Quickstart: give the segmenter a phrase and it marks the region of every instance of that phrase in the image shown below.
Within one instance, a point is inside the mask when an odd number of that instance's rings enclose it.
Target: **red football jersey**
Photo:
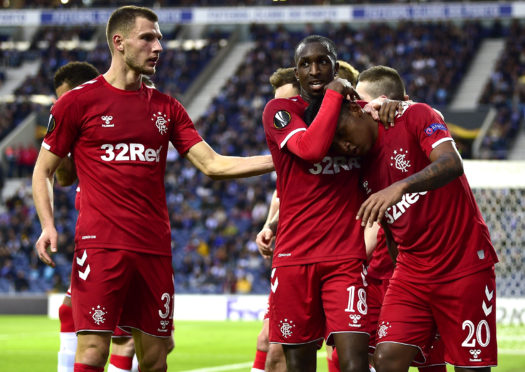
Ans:
[[[102,75],[77,87],[62,96],[52,108],[48,129],[42,146],[62,158],[71,152],[74,156],[79,183],[83,187],[79,197],[81,206],[76,229],[76,249],[95,248],[125,249],[163,255],[170,255],[170,228],[165,195],[164,180],[167,150],[170,140],[179,153],[183,154],[195,144],[202,140],[182,105],[174,99],[144,85],[139,90],[131,91],[118,89],[108,84]]]
[[[398,245],[399,253],[394,277],[417,282],[438,281],[446,281],[473,273],[494,264],[498,260],[490,239],[489,232],[476,203],[465,174],[444,186],[433,191],[405,194],[401,201],[387,210],[385,218]],[[364,159],[364,188],[368,194],[376,192],[423,169],[430,163],[429,156],[432,150],[444,141],[451,141],[452,138],[442,118],[428,105],[419,103],[410,106],[406,105],[403,112],[395,118],[395,127],[386,130],[379,124],[378,139],[370,152]]]
[[[319,162],[313,163],[302,159],[290,152],[286,146],[288,140],[301,131],[307,130],[307,126],[303,120],[303,115],[308,104],[298,96],[290,99],[274,99],[267,104],[263,113],[263,121],[268,145],[271,152],[277,175],[277,191],[280,200],[278,229],[272,263],[274,267],[353,258],[366,259],[363,234],[363,230],[355,217],[359,207],[363,200],[363,194],[359,186],[360,165],[357,159],[338,155],[331,151]]]

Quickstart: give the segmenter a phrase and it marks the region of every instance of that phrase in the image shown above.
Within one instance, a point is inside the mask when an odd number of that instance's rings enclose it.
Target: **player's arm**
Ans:
[[[305,131],[299,131],[289,138],[286,144],[286,148],[297,156],[304,160],[312,162],[320,161],[326,154],[331,146],[337,125],[341,105],[344,97],[355,93],[350,83],[344,79],[336,78],[326,86],[326,91],[319,111],[310,126]]]
[[[395,266],[397,260],[398,251],[397,244],[394,239],[389,227],[387,223],[382,223],[382,227],[384,232],[388,251],[391,258]]]
[[[218,154],[204,141],[200,141],[191,147],[185,156],[193,165],[206,175],[215,180],[237,178],[255,176],[270,172],[274,170],[273,162],[271,155],[263,155],[246,157],[226,156]]]
[[[378,241],[377,237],[379,229],[379,225],[378,223],[374,223],[370,228],[370,226],[366,226],[364,230],[364,237],[367,257],[369,260],[372,255],[374,251],[377,246]]]
[[[383,123],[387,129],[391,126],[394,126],[395,116],[403,110],[403,106],[411,105],[415,103],[414,101],[408,99],[408,96],[405,96],[405,100],[403,101],[389,99],[385,96],[381,96],[373,100],[365,105],[363,109],[372,116],[374,120],[379,121]],[[444,120],[443,114],[437,109],[433,108],[434,112],[435,112]]]
[[[57,182],[60,186],[70,186],[76,181],[77,177],[75,165],[72,156],[68,156],[63,158],[56,170],[55,175]]]
[[[279,200],[277,197],[277,193],[278,192],[274,191],[270,205],[267,218],[263,228],[261,230],[257,235],[256,239],[256,243],[259,251],[261,255],[265,258],[271,258],[273,252],[272,243],[274,239],[276,231],[276,225],[278,220],[279,208]]]
[[[370,114],[374,119],[374,120],[379,121],[384,124],[385,128],[393,127],[394,125],[395,118],[398,112],[401,112],[403,104],[408,105],[412,103],[409,101],[402,101],[389,99],[385,96],[381,96],[367,103],[364,107],[364,111]]]
[[[54,174],[61,160],[61,158],[46,149],[42,147],[36,162],[33,173],[32,182],[32,190],[35,207],[42,227],[42,232],[36,243],[36,247],[39,258],[48,265],[53,267],[56,266],[47,249],[50,247],[50,253],[57,253],[57,232],[54,224],[53,207],[53,180]]]
[[[429,156],[431,163],[418,172],[402,180],[396,182],[384,189],[371,195],[361,206],[356,217],[362,220],[361,225],[367,224],[372,225],[374,221],[379,222],[387,209],[401,200],[403,194],[408,193],[427,191],[436,189],[445,185],[463,174],[463,167],[462,160],[457,150],[453,141],[446,141],[441,143],[432,150]]]

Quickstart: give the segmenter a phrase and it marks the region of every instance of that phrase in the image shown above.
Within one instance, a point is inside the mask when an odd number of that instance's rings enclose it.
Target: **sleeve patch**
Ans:
[[[445,125],[441,123],[432,123],[426,128],[425,129],[425,134],[428,136],[432,135],[432,134],[438,130],[448,131]]]
[[[291,121],[291,117],[290,113],[284,110],[279,110],[275,115],[273,121],[274,126],[278,129],[282,129],[286,127],[290,122]]]
[[[51,114],[49,118],[48,124],[47,127],[47,134],[51,133],[55,128],[56,124],[55,125],[55,120],[52,114]]]

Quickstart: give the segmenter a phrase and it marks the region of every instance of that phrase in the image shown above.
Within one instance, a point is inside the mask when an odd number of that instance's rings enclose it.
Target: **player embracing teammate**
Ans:
[[[386,130],[361,109],[364,103],[349,102],[340,106],[331,106],[331,110],[342,111],[334,145],[339,155],[367,157],[360,163],[365,193],[370,195],[356,214],[365,223],[383,222],[392,247],[397,243],[398,250],[397,263],[380,315],[374,363],[377,371],[406,371],[413,361],[423,362],[438,333],[443,341],[445,362],[455,366],[457,371],[486,371],[497,364],[494,263],[498,262],[488,232],[464,175],[460,157],[442,117],[426,105],[405,103],[400,106],[392,129]],[[330,249],[330,243],[317,228],[323,225],[327,234],[326,216],[315,208],[329,202],[340,203],[339,199],[329,192],[330,181],[319,182],[306,177],[312,174],[336,175],[348,163],[331,154],[331,150],[322,147],[324,139],[332,133],[330,110],[326,110],[332,96],[323,68],[330,66],[331,46],[317,37],[316,41],[321,47],[304,48],[314,37],[309,37],[296,48],[296,73],[301,85],[301,96],[287,103],[272,101],[267,105],[263,118],[268,142],[278,174],[277,190],[281,199],[280,214],[272,274],[272,294],[274,303],[270,309],[270,341],[283,344],[288,370],[314,370],[315,362],[311,356],[318,340],[313,334],[320,323],[328,342],[333,334],[329,320],[333,310],[329,308],[332,300],[324,301],[331,289],[318,270],[321,262],[339,259]],[[360,304],[366,317],[366,284],[362,296],[354,302],[349,299],[346,310]],[[347,355],[340,365],[343,371],[360,370],[361,366],[349,365]],[[350,182],[344,195],[348,198],[360,198]],[[282,287],[288,295],[285,302],[274,301]],[[347,253],[356,247],[357,237],[347,246]],[[321,106],[319,97],[310,93],[325,91]],[[324,258],[319,259],[316,253],[327,246]],[[315,117],[310,127],[300,119]],[[315,192],[321,184],[324,188],[322,197]],[[316,124],[322,121],[325,129],[317,131]],[[337,224],[329,224],[331,233],[338,229]],[[317,315],[318,302],[322,303],[321,317]],[[313,102],[320,109],[310,111]],[[332,273],[336,278],[341,272],[333,269]],[[337,345],[339,353],[349,351]],[[348,285],[348,294],[357,287]],[[303,234],[296,229],[300,224],[304,229]],[[305,331],[305,323],[315,328]],[[314,150],[320,150],[315,156],[309,157]],[[302,252],[308,246],[308,256]],[[307,135],[315,132],[315,139]],[[312,220],[320,224],[312,227]],[[283,213],[289,213],[283,222]]]

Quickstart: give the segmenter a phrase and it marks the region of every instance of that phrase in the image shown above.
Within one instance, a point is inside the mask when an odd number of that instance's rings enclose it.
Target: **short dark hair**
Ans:
[[[360,73],[358,78],[358,82],[365,82],[373,83],[367,90],[370,95],[374,97],[378,97],[385,94],[388,98],[396,100],[404,100],[405,90],[404,82],[399,74],[395,69],[386,66],[378,65],[370,68]]]
[[[287,84],[291,84],[298,90],[300,90],[300,86],[295,74],[294,67],[288,68],[279,68],[270,76],[269,81],[272,86],[274,91],[282,86]]]
[[[326,48],[329,54],[333,59],[334,64],[337,60],[337,53],[335,43],[330,39],[320,35],[310,35],[301,40],[295,49],[294,58],[295,63],[297,63],[298,59],[299,52],[302,47],[303,46],[310,43],[319,43],[323,44]]]
[[[108,45],[112,54],[113,54],[113,49],[112,38],[115,33],[122,32],[125,36],[134,27],[136,17],[142,17],[154,22],[158,22],[158,16],[149,8],[130,5],[128,6],[123,6],[117,9],[111,14],[107,23],[106,34]]]
[[[53,81],[55,90],[64,83],[68,84],[71,89],[79,85],[95,78],[100,75],[99,71],[91,64],[87,62],[70,62],[60,67],[55,73]]]

